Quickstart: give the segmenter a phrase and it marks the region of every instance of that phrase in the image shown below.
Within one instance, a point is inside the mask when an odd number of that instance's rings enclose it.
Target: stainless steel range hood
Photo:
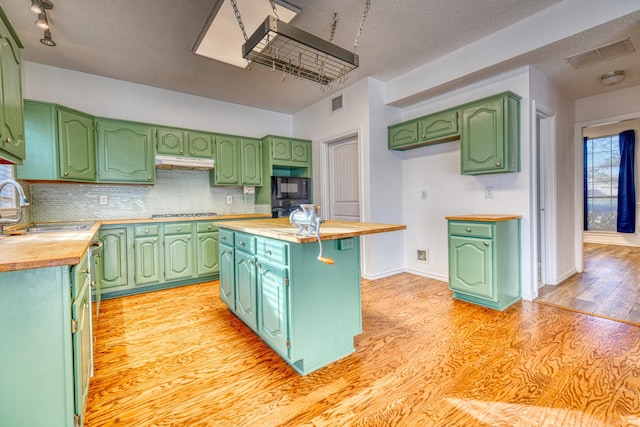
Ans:
[[[203,170],[209,170],[214,168],[214,160],[205,158],[197,158],[161,155],[156,155],[155,160],[156,160],[156,169],[180,169]]]

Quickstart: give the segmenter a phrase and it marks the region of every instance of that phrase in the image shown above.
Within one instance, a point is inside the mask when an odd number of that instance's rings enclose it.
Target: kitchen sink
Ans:
[[[34,224],[26,228],[25,231],[28,233],[59,232],[64,231],[80,231],[89,229],[93,224],[92,222],[74,222],[70,223],[48,223]]]

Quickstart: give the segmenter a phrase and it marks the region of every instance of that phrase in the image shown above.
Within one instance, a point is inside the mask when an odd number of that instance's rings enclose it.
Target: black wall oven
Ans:
[[[293,177],[271,176],[271,195],[272,213],[273,217],[287,217],[292,212],[299,207],[300,204],[311,203],[311,198],[310,189],[311,183],[310,178],[302,177]]]

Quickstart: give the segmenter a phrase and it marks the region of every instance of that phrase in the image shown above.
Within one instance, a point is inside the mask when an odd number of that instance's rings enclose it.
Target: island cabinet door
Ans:
[[[235,271],[234,248],[228,245],[220,244],[219,248],[220,254],[220,297],[227,305],[234,313],[236,308],[235,303]]]
[[[285,357],[289,358],[289,341],[288,326],[289,322],[288,307],[288,272],[286,267],[279,267],[263,261],[258,261],[258,334],[276,351]]]
[[[238,250],[235,255],[236,297],[236,305],[235,314],[239,317],[249,326],[254,330],[257,330],[256,295],[257,282],[255,260],[254,255]]]

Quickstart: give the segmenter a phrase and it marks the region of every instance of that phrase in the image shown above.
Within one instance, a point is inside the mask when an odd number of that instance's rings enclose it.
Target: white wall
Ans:
[[[321,172],[322,162],[321,158],[322,144],[338,139],[343,136],[358,134],[360,159],[361,195],[361,216],[363,221],[371,222],[402,223],[401,196],[401,162],[388,152],[386,125],[399,120],[398,110],[383,105],[384,84],[374,79],[365,78],[343,89],[344,108],[332,113],[330,100],[337,95],[332,95],[293,115],[293,135],[313,140],[314,178],[314,199],[318,204],[322,199]],[[385,276],[401,271],[403,266],[402,231],[363,237],[363,276],[371,279]]]
[[[542,137],[542,143],[548,145],[541,148],[543,155],[547,153],[547,158],[541,159],[542,168],[551,167],[546,173],[545,187],[541,191],[547,199],[545,206],[545,214],[548,219],[547,224],[549,235],[543,237],[547,246],[547,251],[550,256],[546,264],[550,270],[541,283],[556,285],[575,272],[575,229],[574,178],[575,174],[573,137],[575,118],[575,102],[562,92],[543,74],[532,68],[530,72],[531,91],[530,95],[535,104],[535,108],[540,109],[549,116],[550,123],[553,128],[553,134],[546,138]],[[537,170],[532,170],[532,180],[535,184]],[[535,205],[536,190],[531,193]],[[532,252],[536,249],[532,244]]]
[[[531,299],[530,290],[532,281],[530,240],[532,236],[532,227],[530,213],[530,123],[529,72],[527,67],[461,89],[423,103],[402,110],[402,121],[439,111],[509,90],[521,96],[521,172],[478,176],[460,175],[460,145],[459,141],[395,153],[402,160],[403,180],[402,184],[404,220],[408,228],[405,238],[405,266],[408,272],[447,281],[448,271],[447,223],[444,216],[475,213],[498,214],[522,214],[522,271],[523,289],[528,289],[524,296]],[[430,257],[428,264],[416,260],[416,249],[428,249]],[[487,186],[493,187],[493,198],[485,198],[485,190]],[[421,191],[427,191],[427,200],[421,199]]]
[[[278,113],[147,86],[29,62],[24,62],[24,98],[56,103],[97,116],[223,133],[227,133],[259,138],[271,134],[291,136],[291,115]]]

